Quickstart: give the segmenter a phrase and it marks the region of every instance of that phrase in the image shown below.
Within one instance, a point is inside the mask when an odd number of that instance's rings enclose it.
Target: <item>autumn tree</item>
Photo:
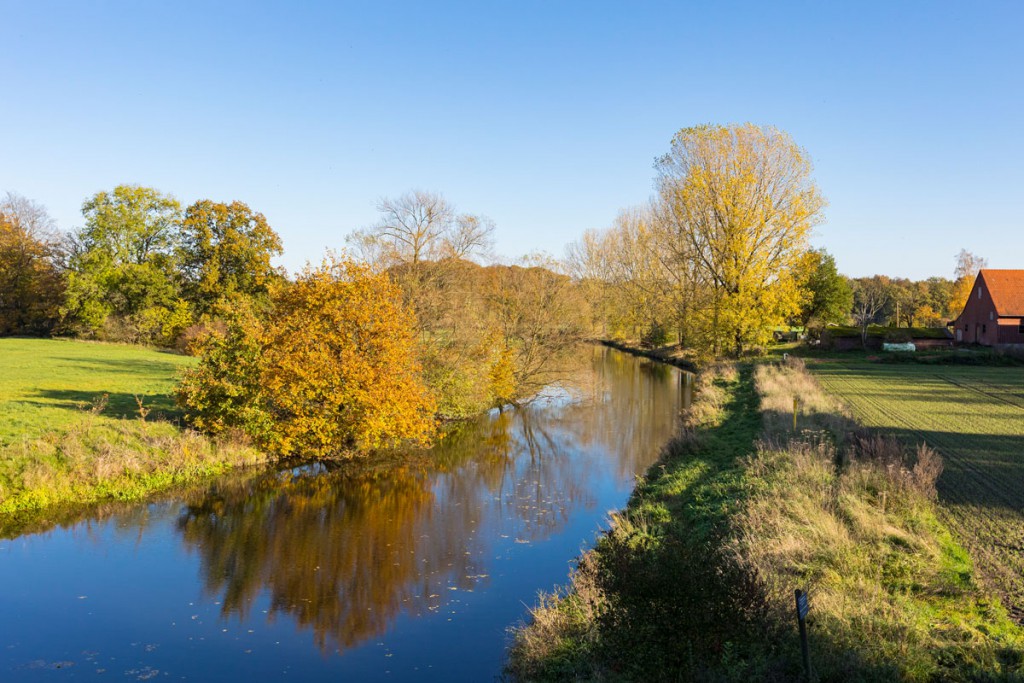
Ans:
[[[975,280],[979,272],[987,266],[987,259],[978,256],[962,248],[956,258],[956,264],[954,272],[955,281],[951,292],[948,306],[951,316],[958,316],[965,306],[970,295]]]
[[[388,273],[402,291],[404,300],[414,313],[420,333],[418,339],[426,379],[437,397],[441,414],[446,417],[465,417],[489,406],[491,402],[486,370],[492,362],[496,347],[487,325],[479,290],[480,266],[474,262],[490,254],[494,223],[485,217],[460,212],[439,193],[413,191],[396,198],[385,198],[378,203],[379,219],[374,225],[350,235],[347,240],[359,255],[376,269]]]
[[[53,331],[59,321],[59,308],[63,300],[64,280],[54,261],[54,244],[44,240],[48,233],[29,221],[23,224],[20,218],[25,214],[14,211],[5,203],[0,205],[0,335],[21,334],[48,334]]]
[[[618,302],[612,281],[612,255],[608,230],[587,229],[580,238],[567,245],[564,262],[566,270],[574,279],[580,292],[590,303],[591,318],[588,322],[588,327],[596,334],[602,337],[611,338],[615,336],[615,326],[613,319],[617,317],[616,312]]]
[[[201,346],[201,365],[185,375],[177,397],[193,424],[206,431],[215,433],[233,428],[243,430],[264,447],[280,455],[335,457],[406,442],[427,443],[433,435],[435,402],[423,382],[417,355],[413,317],[401,300],[401,293],[388,276],[349,260],[330,257],[318,268],[307,267],[292,285],[272,287],[266,317],[255,316],[243,305],[227,313],[225,332],[212,331]]]
[[[280,276],[271,263],[272,258],[283,253],[279,236],[270,226],[263,214],[253,211],[244,203],[235,201],[228,204],[202,200],[187,207],[182,225],[182,241],[179,253],[185,296],[197,315],[224,315],[245,300],[266,300],[271,283]]]
[[[152,338],[161,333],[180,307],[178,296],[176,252],[180,235],[180,205],[177,200],[152,188],[135,185],[118,185],[112,192],[100,191],[84,203],[82,209],[86,224],[74,234],[68,262],[69,275],[66,311],[82,332],[135,341]]]
[[[624,306],[619,310],[619,327],[631,327],[633,338],[637,338],[646,346],[660,345],[665,342],[676,316],[673,282],[663,256],[665,252],[656,227],[656,215],[647,207],[637,207],[620,212],[606,238],[606,248],[610,253],[609,262],[614,294]]]
[[[670,151],[657,161],[659,194],[674,233],[683,242],[700,279],[711,295],[706,315],[697,321],[703,336],[716,354],[728,346],[738,354],[747,346],[768,341],[771,328],[798,313],[801,295],[797,276],[812,227],[821,220],[824,201],[811,177],[811,164],[807,155],[786,133],[770,127],[748,125],[704,126],[683,129],[674,137]]]
[[[493,266],[487,270],[487,280],[484,290],[488,313],[498,334],[499,352],[490,369],[494,404],[499,405],[532,396],[543,387],[558,378],[558,371],[564,352],[573,349],[581,339],[586,317],[586,305],[574,290],[569,276],[556,272],[557,267],[551,259],[542,255],[535,255],[524,259],[521,265]]]
[[[802,267],[806,279],[802,283],[807,293],[798,318],[803,328],[814,324],[822,326],[832,323],[837,324],[846,322],[853,303],[853,293],[847,279],[838,272],[834,257],[823,249],[809,251]]]

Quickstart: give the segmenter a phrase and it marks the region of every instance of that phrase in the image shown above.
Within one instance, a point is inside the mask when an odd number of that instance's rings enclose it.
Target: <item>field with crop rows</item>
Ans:
[[[919,442],[924,441],[942,453],[945,469],[938,483],[940,499],[951,527],[969,550],[990,588],[1000,594],[1018,622],[1024,621],[1024,367],[994,367],[935,366],[836,361],[820,361],[809,365],[826,389],[844,399],[859,422]]]

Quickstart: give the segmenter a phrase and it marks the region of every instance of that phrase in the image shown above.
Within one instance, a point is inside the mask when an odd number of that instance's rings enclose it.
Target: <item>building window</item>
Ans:
[[[1024,334],[1024,318],[1022,318],[1019,322],[1018,332]]]
[[[993,321],[994,319],[994,312],[990,312],[990,321]]]
[[[984,324],[982,324],[981,329],[982,334],[984,334],[986,331],[986,325]]]
[[[979,285],[979,287],[977,291],[978,296],[976,297],[980,300],[982,297],[982,289]]]

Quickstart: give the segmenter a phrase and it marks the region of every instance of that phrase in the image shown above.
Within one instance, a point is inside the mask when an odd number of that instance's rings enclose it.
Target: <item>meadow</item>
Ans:
[[[910,442],[925,442],[942,454],[945,468],[937,484],[944,519],[967,548],[988,585],[1001,596],[1018,623],[1024,618],[1024,368],[942,365],[891,364],[821,360],[808,364],[824,387],[846,403],[859,423],[898,436]]]
[[[174,419],[178,416],[172,394],[178,371],[194,363],[194,358],[134,346],[62,340],[0,338],[0,363],[4,369],[0,377],[0,412],[5,418],[0,424],[0,447],[25,438],[37,438],[49,432],[67,428],[82,421],[87,413],[97,414],[97,422],[112,424],[124,419],[139,417],[139,407],[136,397],[141,400],[151,419]]]
[[[212,440],[180,427],[180,415],[172,395],[178,372],[195,361],[188,357],[135,346],[62,340],[0,338],[0,515],[36,511],[55,504],[137,499],[154,490],[189,481],[239,465],[263,461],[265,457],[245,444]],[[11,523],[5,516],[0,527]]]

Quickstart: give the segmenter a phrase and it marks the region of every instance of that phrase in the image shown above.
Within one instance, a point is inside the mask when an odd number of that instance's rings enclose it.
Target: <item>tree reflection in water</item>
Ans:
[[[596,348],[593,366],[569,389],[521,408],[492,414],[459,427],[430,452],[402,456],[379,464],[312,465],[248,479],[226,479],[200,501],[187,505],[177,524],[187,547],[200,555],[205,591],[220,598],[223,616],[245,619],[261,592],[270,596],[269,619],[285,614],[312,632],[320,649],[343,651],[384,633],[400,614],[415,616],[441,610],[455,590],[472,590],[487,582],[493,547],[510,541],[537,543],[562,530],[575,510],[595,506],[593,491],[606,476],[630,477],[648,467],[672,430],[683,399],[677,372]]]

